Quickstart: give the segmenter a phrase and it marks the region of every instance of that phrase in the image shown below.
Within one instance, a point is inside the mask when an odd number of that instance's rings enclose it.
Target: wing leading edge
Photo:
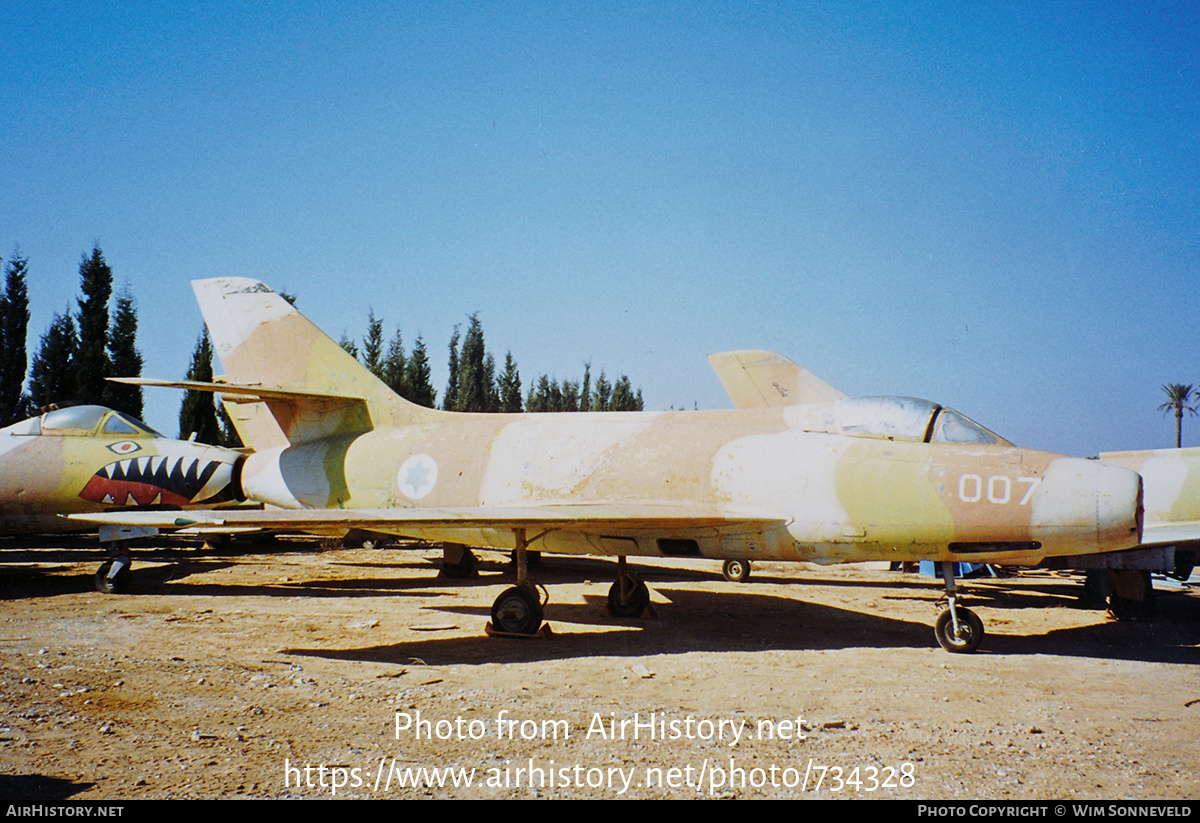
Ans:
[[[469,536],[485,532],[494,536],[478,544],[497,545],[496,532],[541,531],[539,537],[554,536],[544,544],[547,550],[569,553],[609,554],[607,541],[614,541],[612,553],[644,554],[706,554],[703,548],[713,541],[753,538],[773,540],[787,529],[785,519],[745,512],[725,512],[688,507],[652,505],[561,504],[524,507],[457,507],[451,508],[159,511],[111,512],[70,517],[94,525],[206,531],[258,529],[341,535],[353,529],[415,538],[473,543]],[[684,546],[680,542],[694,541],[694,545]]]

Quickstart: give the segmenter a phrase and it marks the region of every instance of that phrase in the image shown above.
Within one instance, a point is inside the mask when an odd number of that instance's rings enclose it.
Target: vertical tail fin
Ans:
[[[764,408],[827,402],[847,396],[782,355],[766,351],[748,350],[709,354],[710,363],[734,404],[735,408]]]
[[[327,436],[368,431],[379,425],[402,425],[440,414],[402,399],[278,294],[262,283],[249,278],[221,278],[195,281],[192,285],[228,383],[264,389],[262,397],[251,399],[244,413],[231,415],[246,445],[258,450],[280,445],[280,434],[293,444]],[[280,431],[274,433],[269,421],[265,420],[260,403],[265,404]],[[226,399],[238,403],[238,397],[227,395]]]

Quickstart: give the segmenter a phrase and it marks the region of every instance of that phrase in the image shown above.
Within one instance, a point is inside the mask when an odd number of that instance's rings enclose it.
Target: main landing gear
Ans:
[[[544,532],[528,540],[524,528],[514,528],[515,547],[512,555],[517,573],[516,585],[506,588],[494,601],[487,630],[489,634],[532,636],[548,630],[543,628],[543,610],[548,598],[540,596],[545,592],[528,580],[528,569],[531,553],[527,551],[528,544],[543,536]],[[626,568],[626,557],[618,556],[618,578],[609,590],[607,603],[609,611],[615,617],[639,617],[650,607],[649,589],[641,579]]]
[[[476,571],[477,563],[476,557],[468,547],[455,544],[444,544],[443,549],[443,557],[441,575],[453,579],[466,579],[474,576]]]
[[[611,587],[608,594],[608,610],[614,617],[640,617],[648,607],[650,602],[648,587],[640,578],[626,569],[626,559],[624,555],[618,557],[618,578]]]
[[[536,586],[528,580],[528,560],[526,532],[524,528],[514,529],[515,545],[513,559],[517,572],[517,583],[501,593],[493,603],[491,614],[492,619],[487,628],[489,633],[530,636],[538,634],[543,622],[543,601]]]
[[[506,634],[525,635],[535,635],[541,627],[543,619],[543,610],[537,589],[529,582],[506,589],[494,602],[491,613],[492,621],[491,625],[495,631]]]
[[[941,570],[946,586],[948,606],[938,617],[934,626],[935,637],[942,648],[953,653],[970,653],[977,649],[984,635],[983,623],[976,614],[968,609],[956,605],[955,565],[950,562],[940,562]]]

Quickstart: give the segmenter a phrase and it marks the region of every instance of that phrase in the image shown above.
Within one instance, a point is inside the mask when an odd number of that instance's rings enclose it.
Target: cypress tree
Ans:
[[[402,396],[407,396],[406,381],[406,357],[403,345],[401,331],[398,326],[396,332],[389,346],[387,356],[384,362],[382,379],[394,392]]]
[[[459,396],[459,360],[458,347],[460,339],[459,325],[455,325],[449,347],[449,374],[447,387],[443,402],[443,410],[458,410]]]
[[[337,344],[357,360],[359,359],[359,350],[353,339],[350,338],[344,333]]]
[[[405,387],[407,392],[404,396],[413,403],[430,408],[436,408],[436,392],[432,386],[430,369],[425,344],[422,337],[418,335],[415,342],[412,356],[408,358],[406,365]]]
[[[517,413],[523,411],[520,376],[510,350],[506,355],[505,368],[499,382],[500,410],[504,412]]]
[[[576,412],[580,410],[579,403],[579,384],[574,381],[568,381],[564,380],[561,385],[561,400],[562,406],[560,410],[570,412]]]
[[[369,309],[367,334],[363,342],[363,363],[374,375],[382,380],[385,374],[385,365],[383,355],[383,339],[382,322],[374,316],[373,309]]]
[[[189,439],[194,433],[196,441],[213,445],[222,445],[221,431],[216,411],[214,395],[209,392],[187,391],[180,408],[180,439]],[[212,364],[212,348],[206,328],[198,340],[186,377],[189,381],[212,382],[213,377]]]
[[[622,374],[613,387],[610,403],[610,409],[613,411],[627,411],[634,410],[635,399],[633,393],[630,381],[627,375]]]
[[[78,399],[85,403],[104,403],[106,396],[106,377],[112,374],[108,351],[109,312],[108,304],[112,291],[112,271],[105,261],[102,253],[97,244],[90,255],[83,254],[80,265],[80,275],[83,297],[78,300],[78,350],[75,358],[76,390]]]
[[[604,370],[602,370],[597,380],[595,392],[593,396],[592,410],[599,411],[610,411],[611,387],[606,377]]]
[[[593,399],[591,386],[590,361],[586,361],[585,366],[580,393],[579,402],[579,407],[581,411],[588,411],[592,410]]]
[[[136,348],[137,319],[136,307],[130,290],[126,286],[117,297],[108,343],[108,354],[112,368],[112,377],[140,377],[144,360]],[[143,400],[141,386],[108,382],[106,386],[106,403],[115,409],[125,412],[138,419],[143,416]]]
[[[39,349],[33,360],[30,372],[30,395],[33,406],[38,407],[75,400],[76,395],[75,375],[76,371],[75,361],[79,343],[74,321],[68,311],[55,316],[48,330],[41,338]]]
[[[500,389],[496,371],[495,359],[492,354],[488,353],[485,358],[484,367],[484,381],[486,388],[486,396],[485,411],[492,413],[500,412]]]
[[[6,267],[4,294],[0,298],[0,425],[7,425],[25,416],[27,412],[28,398],[22,391],[28,366],[26,349],[29,315],[26,275],[28,262],[16,249]]]
[[[476,412],[487,411],[490,385],[486,364],[486,350],[481,325],[477,314],[472,314],[469,319],[468,329],[458,356],[459,377],[457,383],[458,397],[454,407],[457,411]]]

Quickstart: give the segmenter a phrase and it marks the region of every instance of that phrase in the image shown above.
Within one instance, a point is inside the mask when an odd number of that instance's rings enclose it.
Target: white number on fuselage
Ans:
[[[980,502],[986,498],[988,502],[996,504],[1008,504],[1012,499],[1012,479],[1004,475],[989,476],[986,481],[978,474],[962,474],[958,486],[958,495],[961,502],[972,503]],[[1040,477],[1017,477],[1016,483],[1026,484],[1018,505],[1027,505],[1034,491],[1041,481]]]

